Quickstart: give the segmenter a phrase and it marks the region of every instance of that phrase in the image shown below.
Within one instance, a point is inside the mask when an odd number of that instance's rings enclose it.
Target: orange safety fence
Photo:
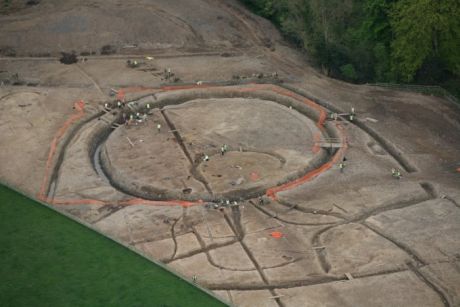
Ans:
[[[112,201],[112,202],[93,199],[54,199],[45,198],[47,199],[42,199],[42,201],[55,205],[78,205],[82,204],[89,205],[105,205],[113,203],[117,203]]]
[[[138,198],[133,198],[135,199],[131,199],[123,201],[118,204],[123,205],[153,205],[157,206],[166,205],[173,205],[185,207],[190,207],[196,205],[201,205],[205,203],[202,200],[194,201],[173,200],[163,201],[159,201],[149,200]]]
[[[148,200],[139,198],[135,198],[124,200],[117,201],[89,199],[57,199],[43,198],[39,199],[50,204],[57,205],[64,205],[68,206],[75,205],[106,205],[110,204],[126,206],[141,205],[166,206],[176,205],[177,206],[188,207],[196,205],[201,205],[205,203],[202,200],[194,201],[170,200],[166,201],[160,201]]]
[[[163,90],[162,89],[147,87],[139,86],[137,87],[132,87],[120,88],[117,92],[116,99],[119,101],[125,102],[126,96],[126,94],[132,93],[136,93],[146,91],[158,92]]]
[[[74,109],[78,112],[72,115],[69,119],[67,119],[57,132],[51,143],[45,168],[45,173],[38,196],[38,199],[42,200],[45,196],[46,187],[48,183],[53,158],[56,152],[58,144],[61,139],[72,124],[81,118],[85,115],[84,109],[86,104],[81,100],[74,103]]]
[[[56,205],[70,205],[87,204],[98,205],[115,204],[128,206],[133,205],[176,206],[188,207],[203,204],[203,200],[195,201],[170,200],[166,201],[157,201],[135,198],[119,201],[106,201],[94,199],[50,199],[45,196],[45,193],[53,158],[57,149],[57,145],[65,133],[74,122],[84,116],[84,102],[80,100],[73,105],[78,112],[71,116],[57,132],[51,144],[45,169],[45,175],[43,179],[38,198],[43,201]],[[276,194],[296,187],[314,178],[325,171],[331,168],[343,155],[347,147],[346,140],[343,131],[343,127],[337,124],[339,130],[342,138],[342,146],[329,162],[297,179],[279,186],[271,188],[266,191],[266,195],[273,199],[276,199]],[[307,98],[275,85],[269,84],[264,84],[250,83],[251,87],[238,88],[239,92],[251,92],[261,90],[266,90],[274,92],[278,94],[292,98],[309,106],[320,113],[316,124],[319,129],[323,130],[325,121],[327,117],[327,113],[325,109],[316,103]],[[227,91],[235,91],[235,89],[229,89],[224,86],[209,84],[203,84],[197,85],[188,85],[164,86],[159,89],[142,87],[133,87],[120,89],[117,93],[117,100],[124,101],[126,93],[154,90],[161,92],[202,88],[220,88]],[[314,134],[316,144],[322,133]],[[319,150],[315,144],[311,150],[316,154]]]
[[[266,196],[270,197],[271,199],[276,200],[277,198],[276,194],[280,192],[286,191],[294,188],[300,185],[313,179],[332,167],[336,163],[344,156],[344,153],[348,146],[342,130],[344,128],[338,124],[337,125],[338,130],[341,131],[342,141],[342,146],[336,153],[330,161],[311,171],[302,177],[292,181],[276,187],[271,188],[266,191]]]

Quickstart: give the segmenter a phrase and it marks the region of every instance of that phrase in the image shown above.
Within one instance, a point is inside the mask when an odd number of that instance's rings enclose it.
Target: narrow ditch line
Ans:
[[[215,249],[228,246],[237,242],[239,241],[235,239],[221,244],[213,243],[212,243],[203,248],[196,250],[190,252],[174,258],[175,259],[170,259],[163,262],[167,264],[177,260],[180,260],[191,257],[198,254],[209,251]]]
[[[330,263],[327,258],[327,252],[325,248],[316,248],[315,251],[321,267],[325,273],[328,273],[332,267]],[[316,233],[314,235],[312,239],[312,247],[320,247],[320,236],[331,229],[335,227],[334,226],[330,226],[320,230]],[[340,225],[344,225],[346,223],[344,223]]]
[[[230,209],[232,210],[232,215],[234,223],[235,230],[237,233],[237,237],[240,241],[241,240],[244,238],[244,232],[243,228],[241,224],[241,213],[238,206],[234,206]]]
[[[103,115],[105,113],[102,111],[92,115],[85,119],[75,125],[73,129],[69,129],[67,136],[63,136],[63,142],[58,146],[58,150],[56,161],[54,167],[52,167],[50,171],[50,175],[48,178],[48,183],[44,194],[49,195],[52,182],[55,182],[54,189],[57,189],[58,182],[59,176],[59,172],[64,159],[65,154],[68,146],[74,138],[78,133],[81,128],[90,122],[94,119]]]
[[[313,214],[318,215],[322,215],[335,217],[344,220],[347,218],[342,214],[341,213],[329,212],[324,210],[320,210],[305,208],[301,207],[296,204],[293,204],[289,202],[278,198],[277,201],[279,204],[293,209],[303,213]]]
[[[207,288],[214,291],[233,291],[256,290],[284,289],[285,289],[314,286],[323,284],[327,284],[339,282],[350,282],[346,276],[323,276],[321,277],[315,277],[298,280],[289,281],[274,283],[267,285],[260,284],[247,286],[240,286],[227,284],[225,285],[209,285]],[[371,277],[382,276],[400,273],[409,271],[409,268],[399,268],[401,269],[389,270],[367,274],[351,274],[356,279],[363,279]]]
[[[109,208],[109,212],[108,212],[97,219],[94,221],[90,223],[93,224],[93,225],[105,219],[114,214],[122,209],[123,209],[127,206],[121,205],[115,205],[117,206],[111,205],[106,205],[100,208],[101,209],[102,209],[106,207]]]
[[[452,198],[450,196],[444,195],[443,198],[449,201],[454,205],[459,208],[460,208],[460,204],[459,204]]]
[[[292,260],[281,263],[276,265],[270,266],[264,266],[260,268],[263,270],[278,268],[283,267],[297,262],[303,259],[303,257],[298,257],[300,258],[295,258]]]
[[[273,214],[269,212],[260,206],[256,204],[251,200],[249,202],[257,209],[263,213],[271,218],[273,218],[287,224],[295,225],[308,226],[318,226],[335,225],[339,225],[343,224],[342,222],[338,222],[320,223],[305,223],[290,221],[287,220],[279,217],[277,214]]]
[[[165,120],[176,139],[183,152],[189,161],[192,166],[193,164],[193,160],[189,152],[185,146],[185,145],[181,136],[174,125],[166,114],[165,110],[164,109],[160,109],[160,111]]]
[[[171,227],[171,237],[174,243],[174,249],[172,254],[170,258],[170,260],[173,260],[175,257],[178,249],[178,245],[176,236],[175,231],[175,227],[178,222],[182,217],[180,217],[174,221]]]
[[[250,269],[243,269],[231,268],[220,265],[215,262],[210,253],[211,249],[207,249],[204,241],[195,228],[192,227],[192,230],[200,244],[201,248],[204,252],[206,256],[209,263],[213,266],[220,270],[238,272],[244,272],[253,271],[256,270],[252,268]],[[236,239],[234,243],[239,242]]]
[[[134,241],[133,244],[134,245],[149,243],[153,243],[167,239],[170,239],[171,237],[165,234],[159,236],[157,236],[154,238],[138,240],[139,241]]]
[[[407,265],[412,272],[423,282],[430,288],[439,296],[445,307],[451,307],[451,304],[449,300],[447,295],[444,292],[439,286],[432,282],[419,271],[418,268],[411,263],[407,263]]]
[[[367,219],[372,216],[374,216],[387,211],[395,210],[410,207],[426,201],[434,199],[431,195],[426,195],[424,196],[420,196],[404,202],[398,202],[384,206],[380,207],[374,209],[364,213],[354,218],[349,219],[346,223],[358,223],[363,221]]]
[[[57,187],[57,182],[58,181],[54,180],[50,183],[49,190],[47,197],[49,199],[54,199],[56,193]]]
[[[195,228],[196,227],[190,226],[191,229],[200,245],[201,248],[204,252],[209,263],[213,266],[221,270],[227,270],[227,268],[221,266],[215,263],[211,256],[209,252],[210,251],[206,249],[206,244]]]
[[[423,265],[427,265],[427,262],[421,259],[421,258],[416,252],[412,250],[407,246],[405,244],[401,243],[387,235],[381,232],[381,231],[367,223],[363,221],[361,224],[380,236],[391,242],[405,252],[414,259],[417,264]]]
[[[432,184],[428,182],[421,182],[420,185],[431,198],[434,199],[438,197],[438,194],[436,190]]]
[[[239,207],[234,207],[234,211],[232,207],[232,215],[237,217],[235,224],[239,224],[238,226],[233,224],[227,214],[224,214],[224,218],[229,226],[236,235],[241,246],[253,264],[260,276],[265,285],[269,285],[270,284],[263,270],[246,244],[243,239],[244,239],[244,232],[240,222],[240,216]],[[278,306],[283,307],[285,306],[278,297],[274,299]],[[268,289],[272,296],[276,297],[278,295],[273,288]],[[235,213],[235,210],[239,212]]]
[[[348,219],[346,221],[340,222],[335,225],[320,230],[312,237],[312,246],[321,246],[320,238],[322,234],[336,227],[353,223],[359,223],[363,225],[379,235],[390,241],[410,255],[420,263],[424,263],[416,254],[407,247],[396,241],[384,235],[377,230],[372,228],[364,221],[372,216],[388,211],[409,207],[420,203],[429,200],[433,199],[435,191],[434,190],[426,193],[429,194],[425,196],[421,196],[405,202],[399,202],[395,203],[385,206],[379,207],[364,213],[354,218]],[[331,265],[327,258],[327,249],[317,249],[316,252],[318,258],[322,269],[327,273],[331,270]]]
[[[397,148],[383,137],[377,132],[373,129],[368,126],[358,119],[353,120],[355,121],[350,122],[365,132],[375,140],[384,150],[390,154],[393,158],[406,172],[411,173],[417,172],[417,170],[403,155]],[[284,84],[283,87],[305,97],[330,110],[337,113],[343,113],[341,110],[331,105],[331,104],[309,94],[300,89]]]
[[[81,64],[76,64],[75,66],[83,76],[89,80],[95,87],[100,94],[105,98],[108,96],[102,91],[102,90],[99,85],[95,80],[95,79],[88,74],[80,65]]]
[[[177,142],[185,155],[189,161],[191,166],[191,173],[194,178],[202,183],[205,187],[207,191],[210,195],[213,195],[213,192],[209,184],[206,179],[202,176],[199,176],[196,170],[196,166],[192,158],[190,153],[186,147],[182,138],[180,134],[173,123],[172,122],[167,115],[164,109],[160,109],[160,111],[166,122],[169,128],[173,133],[175,137]]]
[[[254,271],[255,269],[252,268],[248,269],[243,269],[231,268],[220,265],[216,263],[209,252],[212,249],[206,249],[206,245],[204,241],[197,231],[196,233],[194,228],[193,230],[195,235],[200,244],[200,245],[205,252],[207,258],[211,265],[221,270],[229,271],[240,272]],[[239,242],[236,239],[234,243]]]

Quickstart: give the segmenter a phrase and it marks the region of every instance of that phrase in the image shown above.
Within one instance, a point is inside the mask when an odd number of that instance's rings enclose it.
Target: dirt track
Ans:
[[[186,277],[197,276],[199,284],[211,290],[228,302],[244,306],[460,306],[460,172],[460,115],[459,108],[439,98],[366,86],[351,85],[322,76],[285,43],[270,23],[252,15],[234,1],[195,0],[191,1],[109,1],[49,1],[0,18],[0,47],[9,46],[16,50],[18,58],[0,57],[0,79],[5,80],[17,73],[21,84],[0,86],[0,161],[0,179],[36,197],[41,196],[56,207],[90,223],[93,227],[134,247],[149,257],[162,261]],[[94,165],[96,145],[103,143],[108,157],[127,184],[132,184],[136,176],[162,190],[181,193],[189,187],[206,193],[206,184],[215,191],[230,191],[226,197],[230,199],[236,182],[251,189],[250,180],[262,175],[277,182],[272,190],[263,184],[264,203],[248,192],[236,206],[213,209],[214,204],[191,201],[184,195],[169,203],[155,196],[147,200],[134,197],[103,176]],[[345,170],[340,173],[334,149],[326,154],[332,166],[286,189],[278,178],[307,165],[319,140],[315,133],[317,117],[310,121],[290,114],[301,110],[288,99],[313,100],[326,111],[346,113],[354,106],[358,116],[350,123],[345,115],[339,122],[347,141]],[[122,114],[119,110],[104,111],[103,104],[116,98],[108,95],[111,88],[124,90],[126,100],[161,104],[148,116],[147,125],[118,127],[105,139]],[[87,56],[88,61],[72,65],[59,64],[56,57],[61,50],[98,51],[106,44],[114,45],[117,54]],[[213,91],[212,87],[234,84],[243,89],[254,87],[253,82],[274,83],[285,81],[277,86],[260,85],[256,97],[234,97],[233,90]],[[205,151],[213,153],[204,171],[202,162],[197,168],[202,177],[186,180],[191,175],[186,150],[192,159]],[[267,87],[292,96],[282,98],[283,105],[276,104]],[[162,72],[169,67],[180,80],[176,83],[167,83]],[[234,149],[219,163],[220,143],[227,143]],[[143,64],[137,68],[127,68],[126,60],[135,58]],[[254,149],[254,157],[238,153],[240,146]],[[391,176],[391,168],[401,169],[403,177],[400,181]],[[191,91],[199,92],[201,96],[183,100]],[[313,171],[306,169],[288,182]],[[157,157],[162,163],[152,164],[150,157]],[[162,124],[161,134],[155,131],[158,121]],[[282,232],[282,238],[273,237],[272,232]],[[278,169],[284,162],[286,167],[282,175]],[[78,109],[80,99],[85,102],[83,110]],[[185,104],[165,107],[181,100]],[[258,104],[244,105],[258,98]]]

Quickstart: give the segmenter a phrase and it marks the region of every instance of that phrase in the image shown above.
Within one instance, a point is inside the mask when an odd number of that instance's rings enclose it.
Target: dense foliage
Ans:
[[[286,0],[241,0],[255,12],[273,21],[285,35],[305,50],[326,74],[353,82],[400,82],[435,83],[442,84],[448,81],[459,80],[460,72],[460,1],[455,0]]]

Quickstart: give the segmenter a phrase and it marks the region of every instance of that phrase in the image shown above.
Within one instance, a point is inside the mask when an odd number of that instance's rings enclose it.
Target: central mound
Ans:
[[[263,193],[266,189],[297,177],[307,169],[313,158],[314,136],[320,132],[312,120],[295,110],[271,101],[254,98],[209,98],[191,100],[178,105],[172,105],[159,109],[153,109],[145,122],[137,125],[121,126],[111,133],[104,145],[101,156],[103,164],[111,169],[112,179],[119,181],[121,186],[129,186],[129,191],[138,191],[140,197],[154,199],[196,199],[211,200],[245,198]],[[229,148],[222,156],[221,148],[225,144]],[[162,125],[159,132],[157,128],[158,124]]]

